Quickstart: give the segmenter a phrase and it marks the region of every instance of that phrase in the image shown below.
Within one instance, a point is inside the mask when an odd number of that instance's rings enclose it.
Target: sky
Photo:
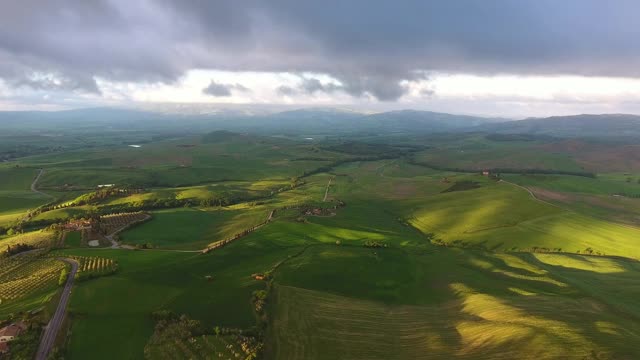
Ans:
[[[190,104],[242,104],[339,107],[365,111],[416,109],[468,114],[511,117],[544,116],[583,113],[640,113],[640,28],[637,24],[640,2],[633,0],[489,0],[416,0],[394,1],[360,0],[341,1],[257,0],[228,1],[184,0],[0,0],[0,110],[53,110],[100,106],[134,106],[171,103]]]

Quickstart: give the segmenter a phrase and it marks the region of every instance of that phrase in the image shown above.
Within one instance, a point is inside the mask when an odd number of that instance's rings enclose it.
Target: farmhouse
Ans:
[[[22,332],[26,329],[26,325],[21,322],[17,323],[13,323],[0,329],[0,343],[5,343],[13,340]]]
[[[490,175],[490,171],[488,170],[483,170],[482,173],[483,176],[488,176]]]
[[[73,220],[63,225],[65,230],[75,231],[84,229],[88,229],[92,227],[92,224],[90,220]]]

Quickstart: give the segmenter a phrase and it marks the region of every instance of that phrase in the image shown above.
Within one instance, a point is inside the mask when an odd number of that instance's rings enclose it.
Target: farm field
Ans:
[[[500,250],[530,250],[534,247],[550,249],[560,249],[573,253],[591,248],[604,254],[611,255],[629,256],[637,259],[640,255],[637,249],[636,239],[640,234],[640,230],[596,219],[571,212],[534,200],[527,191],[502,183],[475,190],[437,195],[432,201],[418,206],[407,215],[408,222],[425,233],[433,233],[445,243],[458,243],[464,246],[480,246],[487,249]]]
[[[60,274],[65,267],[64,263],[58,260],[51,258],[42,257],[41,254],[34,253],[15,256],[10,258],[0,258],[0,316],[5,317],[18,311],[29,310],[46,305],[56,291]]]
[[[187,209],[162,210],[154,212],[152,220],[122,233],[120,237],[123,243],[135,245],[140,244],[148,244],[158,248],[190,250],[199,250],[216,241],[227,238],[245,229],[256,225],[266,219],[268,212],[263,210],[256,210],[249,212],[227,210]]]
[[[261,359],[431,359],[536,358],[635,359],[640,333],[640,309],[637,304],[640,274],[640,207],[634,198],[637,176],[632,173],[599,173],[594,177],[547,174],[506,174],[486,176],[473,172],[457,172],[450,169],[469,166],[509,165],[509,161],[541,169],[583,171],[570,157],[560,154],[529,155],[531,147],[544,146],[551,140],[494,141],[477,134],[452,140],[400,137],[378,139],[379,144],[338,141],[311,143],[272,137],[215,132],[210,135],[165,139],[142,144],[140,148],[116,145],[34,155],[15,160],[25,169],[3,184],[0,190],[38,197],[29,187],[37,168],[45,168],[41,189],[54,196],[31,217],[13,224],[15,235],[0,234],[0,247],[30,245],[44,250],[0,258],[0,276],[8,276],[1,287],[0,319],[55,305],[64,256],[80,264],[68,307],[68,336],[58,343],[66,359],[232,358],[249,356],[248,343],[262,350]],[[0,218],[34,208],[14,202],[0,209]],[[205,254],[201,251],[220,240],[235,239]],[[443,161],[452,165],[436,169],[419,162]],[[157,318],[159,313],[172,314],[175,324]],[[192,322],[202,325],[189,331],[179,327]],[[88,246],[89,234],[97,239],[99,247]]]
[[[21,168],[9,167],[0,165],[0,227],[4,225],[10,224],[25,216],[28,210],[51,201],[51,198],[38,193],[34,193],[29,189],[38,172],[37,168]]]
[[[274,177],[288,178],[302,174],[304,170],[322,166],[333,160],[343,158],[347,156],[313,148],[311,145],[305,145],[281,139],[229,134],[223,132],[217,136],[205,136],[153,143],[135,149],[126,146],[41,155],[22,158],[18,163],[23,166],[42,167],[48,170],[40,182],[42,189],[59,189],[64,188],[92,189],[101,184],[130,184],[134,185],[176,187],[203,183],[236,180],[247,180],[256,181]],[[328,160],[304,160],[304,158],[326,159]]]
[[[319,248],[286,264],[276,275],[279,284],[274,290],[273,316],[269,334],[273,338],[268,358],[279,359],[297,358],[328,359],[339,357],[368,359],[441,358],[537,358],[580,357],[619,358],[632,357],[637,351],[632,344],[638,335],[637,308],[632,300],[637,294],[638,263],[570,255],[493,255],[482,252],[465,252],[458,250],[442,250],[433,254],[401,253],[381,255],[388,250],[380,250],[375,257],[369,249],[367,256],[357,255],[359,251],[332,251]],[[606,277],[610,281],[609,289],[618,289],[613,293],[597,290]],[[358,272],[344,272],[356,260]],[[394,274],[378,271],[382,267],[401,272]],[[343,287],[343,283],[353,283],[356,289]]]
[[[640,195],[640,184],[631,176],[624,177],[613,174],[600,174],[597,179],[577,176],[555,175],[518,175],[506,174],[502,177],[506,180],[513,182],[523,186],[544,188],[550,190],[564,192],[581,193],[603,195],[626,194],[630,196]]]
[[[45,248],[53,246],[57,239],[56,238],[57,234],[54,232],[42,230],[38,231],[27,232],[10,236],[0,239],[0,245],[5,249],[8,247],[13,247],[19,244],[25,244],[31,246],[35,248]]]
[[[255,320],[249,299],[254,290],[264,289],[265,283],[251,278],[252,273],[263,272],[293,251],[271,243],[263,244],[252,235],[243,240],[208,256],[190,253],[152,251],[94,250],[64,250],[61,254],[76,256],[92,256],[98,251],[101,257],[114,259],[118,264],[118,270],[115,274],[79,283],[71,298],[70,313],[76,314],[72,330],[74,334],[71,340],[68,354],[70,359],[83,359],[90,355],[99,358],[128,357],[141,358],[144,347],[155,326],[149,317],[150,312],[165,308],[180,314],[186,314],[207,324],[230,327],[249,328]],[[205,276],[212,276],[214,281],[208,281]],[[117,350],[112,347],[113,343],[119,343]],[[127,331],[113,331],[116,329],[127,329]]]

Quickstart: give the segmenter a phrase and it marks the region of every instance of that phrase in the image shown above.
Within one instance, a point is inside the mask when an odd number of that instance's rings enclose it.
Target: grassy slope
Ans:
[[[626,182],[626,178],[622,178],[614,175],[600,175],[596,178],[556,175],[522,175],[504,174],[504,179],[518,184],[524,186],[530,186],[543,188],[556,191],[595,194],[610,195],[619,193],[640,194],[640,185],[636,181],[630,182]]]
[[[42,195],[31,192],[30,186],[38,171],[33,168],[20,168],[0,166],[0,225],[11,223],[20,218],[30,209],[46,203],[52,199]]]
[[[438,195],[429,200],[411,204],[411,211],[407,213],[409,223],[427,233],[434,233],[445,242],[477,246],[495,250],[530,249],[534,247],[559,248],[568,252],[582,251],[589,247],[605,254],[626,256],[640,258],[640,250],[635,241],[640,235],[640,230],[577,214],[532,199],[528,192],[505,183],[487,185],[483,188],[462,192],[457,192]]]
[[[375,182],[374,176],[384,183],[390,174],[380,176],[377,168],[351,164],[330,192],[349,204],[336,217],[310,218],[307,224],[283,221],[271,225],[260,233],[267,239],[288,239],[310,245],[303,254],[287,262],[276,274],[277,290],[273,299],[268,358],[328,358],[506,358],[632,358],[639,355],[634,345],[639,333],[637,304],[639,267],[637,262],[576,255],[544,254],[493,254],[480,251],[433,247],[413,229],[402,226],[397,215],[418,209],[427,219],[435,212],[441,229],[456,231],[467,226],[512,224],[521,233],[511,236],[499,227],[491,237],[519,244],[549,246],[557,242],[580,248],[592,244],[615,251],[635,251],[635,230],[581,216],[532,200],[527,192],[509,185],[485,182],[482,189],[444,194],[424,195],[418,201],[400,197],[393,201],[380,201],[393,198],[393,187],[382,187],[368,193],[359,185]],[[382,241],[390,245],[388,249],[367,249],[360,246],[367,239]],[[437,187],[439,175],[425,180],[425,185]],[[469,236],[466,241],[484,242],[484,238]],[[448,207],[454,207],[451,213],[437,213]],[[623,244],[600,244],[603,239]],[[530,218],[537,219],[532,223],[520,224]]]
[[[584,251],[588,247],[605,254],[640,258],[640,249],[635,241],[640,235],[640,230],[568,211],[533,199],[527,191],[507,183],[498,183],[477,175],[452,175],[448,173],[413,173],[391,162],[353,163],[336,169],[337,176],[332,187],[330,194],[347,202],[346,211],[352,211],[354,205],[362,204],[362,208],[357,210],[362,218],[366,218],[369,213],[379,208],[400,220],[407,222],[424,233],[432,233],[445,243],[499,250],[531,249],[535,247],[558,248],[570,252]],[[479,189],[441,193],[454,182],[473,180],[481,185]],[[450,183],[442,183],[445,176]]]
[[[602,263],[592,262],[590,257],[566,255],[497,255],[475,251],[440,248],[435,252],[392,249],[371,249],[326,245],[311,247],[301,256],[286,263],[276,275],[277,290],[273,299],[269,358],[280,359],[296,358],[321,359],[349,358],[354,359],[459,358],[539,358],[588,357],[595,353],[605,359],[639,355],[634,345],[639,333],[637,303],[639,266],[635,263],[606,259]],[[573,262],[592,264],[590,269],[574,267]],[[551,262],[564,264],[558,269]],[[599,289],[604,281],[609,285]]]
[[[54,239],[54,232],[50,231],[42,230],[27,232],[11,236],[7,236],[0,239],[0,247],[5,251],[7,246],[14,246],[18,244],[25,244],[40,248],[51,246]]]

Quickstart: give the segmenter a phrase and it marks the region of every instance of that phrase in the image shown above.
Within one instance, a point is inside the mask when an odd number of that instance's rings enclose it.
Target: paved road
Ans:
[[[70,264],[72,268],[66,282],[57,308],[49,323],[46,327],[42,336],[40,344],[36,356],[36,360],[46,360],[53,347],[55,340],[64,320],[66,312],[66,308],[68,303],[75,275],[78,268],[78,264],[76,261],[68,259],[59,259]]]

